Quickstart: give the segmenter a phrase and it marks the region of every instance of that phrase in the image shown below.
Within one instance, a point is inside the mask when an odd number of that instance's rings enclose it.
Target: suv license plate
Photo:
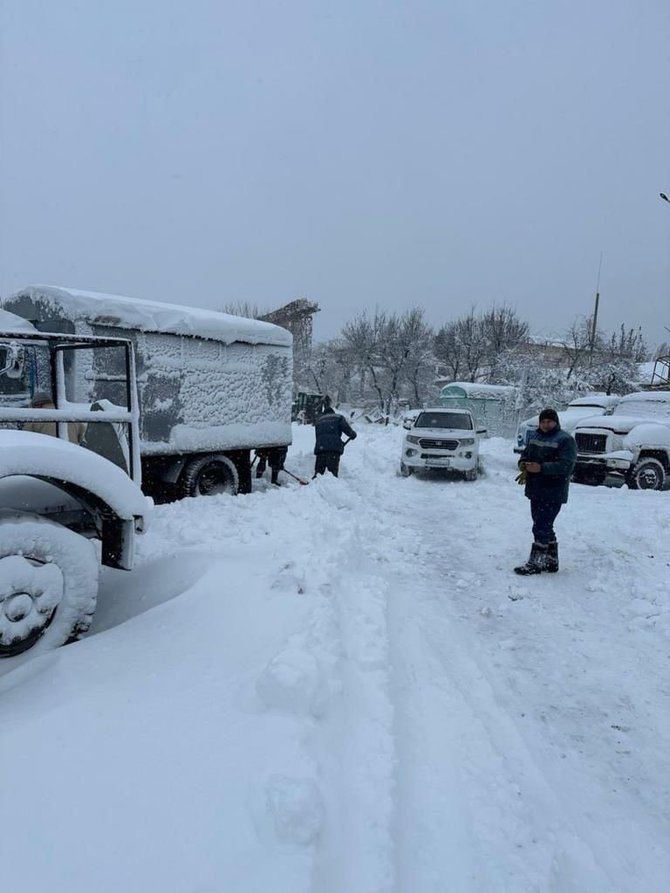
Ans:
[[[428,460],[431,465],[444,466],[450,466],[450,459],[446,457],[432,457]]]

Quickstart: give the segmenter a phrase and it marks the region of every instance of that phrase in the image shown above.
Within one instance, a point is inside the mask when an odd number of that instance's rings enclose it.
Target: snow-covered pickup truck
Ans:
[[[21,318],[0,310],[0,658],[13,657],[32,648],[45,651],[77,637],[89,627],[97,601],[99,562],[115,568],[132,569],[135,534],[143,530],[152,504],[142,493],[138,429],[139,415],[133,350],[130,340],[40,332]],[[81,360],[90,372],[96,355],[105,355],[111,367],[118,369],[117,381],[122,399],[115,405],[103,400],[91,404],[74,400],[78,374],[84,375]]]
[[[577,460],[573,477],[576,482],[620,486],[625,483],[632,489],[663,490],[670,475],[670,391],[645,391],[632,393],[621,398],[611,415],[583,419],[576,427],[574,434],[577,445]]]
[[[572,400],[564,410],[558,412],[561,428],[569,433],[573,433],[577,425],[585,419],[593,416],[611,413],[619,401],[620,397],[595,393]],[[516,441],[514,452],[520,454],[524,450],[531,435],[537,430],[539,422],[539,414],[520,422],[517,429]]]

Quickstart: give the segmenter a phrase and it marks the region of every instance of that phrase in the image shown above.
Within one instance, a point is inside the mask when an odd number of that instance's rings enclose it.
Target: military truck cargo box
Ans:
[[[3,308],[22,317],[42,331],[129,338],[135,350],[140,408],[140,450],[145,491],[161,497],[164,491],[177,496],[251,489],[250,458],[253,449],[285,448],[291,440],[292,335],[287,330],[268,323],[195,308],[51,286],[30,286],[4,300]],[[87,404],[108,400],[113,406],[122,402],[118,391],[124,370],[101,365],[95,353],[81,352],[66,371],[75,399]]]

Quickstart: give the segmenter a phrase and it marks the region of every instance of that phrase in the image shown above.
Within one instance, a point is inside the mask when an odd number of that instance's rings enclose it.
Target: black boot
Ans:
[[[526,563],[520,566],[514,567],[514,572],[520,575],[529,575],[538,574],[547,569],[547,560],[548,546],[540,543],[534,542],[531,549],[530,555]]]
[[[554,540],[548,544],[548,551],[547,553],[545,570],[550,573],[558,572],[559,568],[558,545],[557,541]]]

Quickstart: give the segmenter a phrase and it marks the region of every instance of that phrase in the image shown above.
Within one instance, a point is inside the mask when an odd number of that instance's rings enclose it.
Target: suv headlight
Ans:
[[[419,443],[420,438],[416,436],[408,435],[406,437],[407,442],[417,444]]]
[[[476,439],[472,438],[468,438],[460,440],[460,445],[461,447],[470,446],[474,445]]]

